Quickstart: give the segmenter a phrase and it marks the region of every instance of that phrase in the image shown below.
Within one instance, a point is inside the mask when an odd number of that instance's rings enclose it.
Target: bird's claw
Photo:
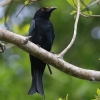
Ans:
[[[4,51],[6,48],[5,44],[0,42],[0,49],[1,47],[0,53],[4,52]]]

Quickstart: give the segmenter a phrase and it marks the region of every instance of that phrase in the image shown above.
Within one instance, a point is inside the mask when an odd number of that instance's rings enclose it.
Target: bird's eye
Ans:
[[[44,12],[45,11],[42,7],[41,11]]]
[[[48,10],[46,8],[42,8],[41,11],[43,12]]]

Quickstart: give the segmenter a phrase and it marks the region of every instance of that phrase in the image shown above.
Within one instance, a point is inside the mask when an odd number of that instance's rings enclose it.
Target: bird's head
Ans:
[[[38,10],[35,14],[34,18],[40,18],[40,17],[49,19],[51,12],[57,8],[58,7],[42,7],[42,8]]]

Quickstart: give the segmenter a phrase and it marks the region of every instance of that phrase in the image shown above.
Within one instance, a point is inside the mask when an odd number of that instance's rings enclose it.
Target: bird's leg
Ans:
[[[52,74],[52,71],[49,64],[47,64],[50,74]]]
[[[0,49],[1,47],[0,54],[2,51],[3,53],[6,48],[5,44],[0,41]]]

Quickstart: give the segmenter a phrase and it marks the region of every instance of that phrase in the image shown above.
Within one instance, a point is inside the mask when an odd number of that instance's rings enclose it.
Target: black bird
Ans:
[[[31,36],[30,41],[38,45],[44,49],[48,51],[50,51],[52,46],[55,35],[54,34],[54,29],[52,24],[50,20],[49,19],[50,16],[52,11],[56,9],[56,7],[44,7],[40,9],[35,13],[35,14],[34,18],[31,23],[29,31],[29,36]],[[40,94],[44,97],[44,93],[42,81],[42,78],[46,64],[47,63],[45,63],[37,58],[33,56],[30,54],[31,70],[32,80],[32,84],[30,89],[28,93],[30,95],[36,93],[36,92]]]

